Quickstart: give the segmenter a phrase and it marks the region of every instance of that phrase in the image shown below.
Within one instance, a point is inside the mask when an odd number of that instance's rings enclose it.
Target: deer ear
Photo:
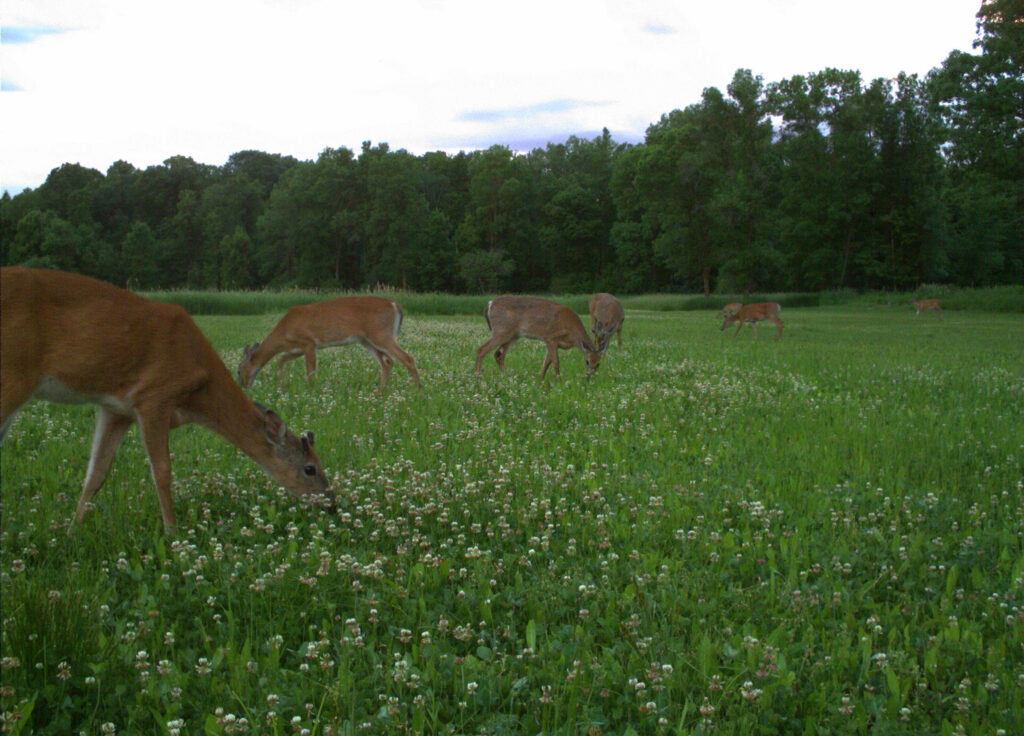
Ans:
[[[303,449],[307,452],[311,451],[314,445],[314,435],[312,431],[308,431],[301,435],[301,440],[303,447]]]
[[[264,413],[264,432],[268,440],[275,444],[281,444],[285,437],[287,432],[287,427],[278,415],[273,411],[260,407]]]

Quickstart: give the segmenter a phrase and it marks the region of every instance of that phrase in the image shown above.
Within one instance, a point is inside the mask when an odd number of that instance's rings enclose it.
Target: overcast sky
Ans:
[[[142,169],[178,154],[219,166],[234,152],[250,149],[314,159],[325,147],[358,149],[367,140],[414,152],[471,150],[501,143],[522,151],[577,135],[590,138],[607,126],[617,141],[637,142],[662,114],[698,102],[704,87],[725,88],[738,68],[748,68],[770,82],[831,67],[860,70],[865,81],[904,72],[924,75],[955,49],[971,51],[980,0],[734,0],[730,2],[665,0],[365,0],[2,0],[0,15],[0,187],[14,192],[42,184],[51,169],[69,161],[102,171],[121,158]]]

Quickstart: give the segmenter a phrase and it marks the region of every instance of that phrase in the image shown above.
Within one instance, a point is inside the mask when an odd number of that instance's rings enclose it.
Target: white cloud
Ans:
[[[927,72],[955,48],[969,49],[979,0],[865,0],[857,6],[808,0],[752,0],[730,4],[603,0],[525,0],[512,4],[459,0],[379,0],[375,3],[340,3],[335,0],[183,0],[177,2],[8,0],[4,8],[3,27],[68,29],[1,48],[4,85],[23,91],[2,93],[3,125],[0,152],[3,186],[38,186],[52,167],[74,161],[103,170],[119,158],[144,168],[177,154],[220,165],[235,151],[251,148],[311,158],[327,147],[357,147],[366,139],[419,152],[441,148],[479,147],[525,137],[533,139],[609,129],[620,137],[638,136],[665,112],[697,102],[704,86],[725,87],[737,68],[749,68],[769,81],[831,67],[860,69],[866,79]]]

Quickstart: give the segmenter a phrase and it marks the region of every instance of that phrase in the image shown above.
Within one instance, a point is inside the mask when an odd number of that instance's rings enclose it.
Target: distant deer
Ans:
[[[768,320],[777,326],[777,339],[781,338],[783,327],[783,323],[778,317],[782,307],[778,303],[770,302],[742,306],[735,312],[726,317],[720,330],[723,330],[734,322],[738,323],[734,337],[738,334],[744,323],[752,323],[755,340],[757,337],[757,321]]]
[[[622,305],[613,295],[606,293],[596,293],[589,302],[589,311],[592,331],[596,342],[602,351],[606,349],[613,334],[617,335],[617,345],[621,348],[622,341],[621,336],[624,313]]]
[[[925,300],[911,301],[916,310],[915,315],[916,320],[923,311],[936,311],[940,320],[942,317],[942,311],[939,299],[923,299]]]
[[[511,346],[520,338],[530,338],[544,341],[547,349],[540,377],[544,377],[549,366],[553,365],[555,375],[560,376],[558,349],[579,348],[586,355],[586,371],[588,375],[598,369],[603,351],[591,341],[578,315],[568,307],[546,299],[521,296],[509,296],[494,299],[489,302],[485,315],[492,336],[476,351],[475,371],[479,374],[483,358],[492,351],[500,371],[504,370],[504,359]]]
[[[285,364],[292,359],[304,356],[307,380],[311,380],[317,365],[316,350],[326,347],[361,344],[381,365],[380,391],[384,389],[395,360],[401,362],[410,373],[415,383],[420,386],[420,379],[413,358],[398,346],[396,338],[399,333],[403,318],[401,307],[393,300],[372,296],[356,296],[332,299],[311,304],[292,307],[263,341],[245,348],[238,370],[238,381],[244,388],[248,388],[261,368],[278,354],[277,371],[279,381]]]

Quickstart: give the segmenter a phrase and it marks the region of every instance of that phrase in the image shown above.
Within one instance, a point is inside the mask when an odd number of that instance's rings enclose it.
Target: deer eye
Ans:
[[[306,476],[313,477],[316,475],[316,470],[315,466],[310,464],[303,467],[303,471]]]

